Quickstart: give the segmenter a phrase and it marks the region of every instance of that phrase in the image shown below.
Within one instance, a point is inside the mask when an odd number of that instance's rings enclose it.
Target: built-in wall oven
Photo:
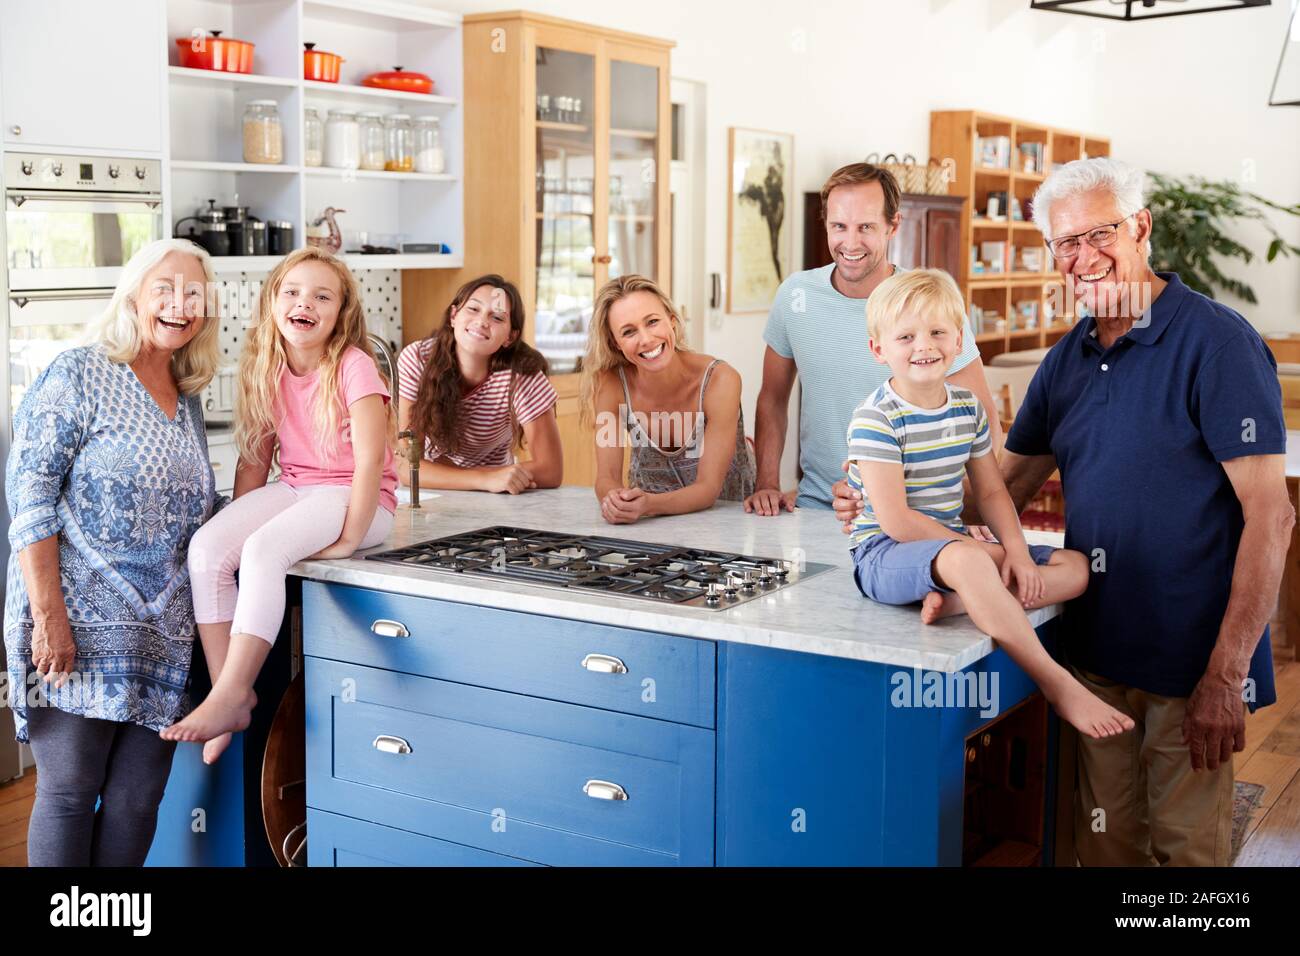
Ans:
[[[106,307],[123,266],[140,247],[163,236],[161,163],[157,159],[7,152],[3,154],[4,217],[0,224],[0,247],[5,251],[0,267],[0,326],[0,462],[7,463],[12,433],[12,417],[28,387],[57,354],[77,343],[88,320]],[[8,509],[0,494],[0,568],[8,563]],[[0,744],[0,781],[16,772],[12,748]],[[7,709],[0,720],[0,736],[13,740]]]

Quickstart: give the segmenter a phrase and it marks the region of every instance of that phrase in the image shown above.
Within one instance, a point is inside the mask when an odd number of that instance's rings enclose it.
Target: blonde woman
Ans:
[[[195,625],[185,547],[214,508],[214,488],[199,397],[216,370],[218,321],[206,310],[208,284],[214,279],[206,252],[187,240],[161,240],[144,246],[126,263],[106,311],[90,324],[84,344],[61,353],[29,388],[14,418],[14,443],[6,466],[6,493],[12,518],[4,635],[17,740],[31,743],[38,781],[28,832],[28,862],[34,866],[137,866],[145,862],[176,745],[158,738],[158,731],[184,716]]]
[[[607,282],[595,300],[583,375],[583,416],[596,426],[597,494],[604,520],[614,524],[632,523],[646,516],[690,513],[711,507],[719,498],[740,501],[755,491],[755,464],[745,433],[740,405],[741,381],[738,372],[720,360],[690,351],[682,340],[681,322],[670,301],[651,279],[631,274]],[[623,481],[624,449],[631,445],[627,482]]]
[[[213,682],[212,692],[190,716],[161,732],[166,740],[205,741],[203,760],[213,763],[229,744],[230,732],[247,728],[255,698],[252,685],[280,629],[284,611],[284,583],[288,569],[302,558],[341,558],[382,541],[393,524],[397,475],[386,439],[389,395],[368,345],[359,288],[345,264],[322,251],[306,247],[285,257],[265,280],[253,326],[241,354],[236,423],[238,454],[234,501],[197,534],[189,549],[196,618]],[[278,449],[281,478],[267,485],[272,458]]]

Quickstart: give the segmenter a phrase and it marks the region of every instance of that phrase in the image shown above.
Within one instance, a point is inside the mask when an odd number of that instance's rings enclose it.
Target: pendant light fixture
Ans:
[[[1030,9],[1045,10],[1120,21],[1135,21],[1272,5],[1270,0],[1032,0]]]

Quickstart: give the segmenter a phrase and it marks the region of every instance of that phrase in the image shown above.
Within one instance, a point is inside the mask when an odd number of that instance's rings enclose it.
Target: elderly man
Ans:
[[[798,506],[827,507],[845,448],[844,438],[853,410],[889,377],[889,368],[872,357],[865,333],[864,309],[871,292],[898,269],[888,259],[888,246],[901,221],[899,186],[890,171],[867,163],[853,163],[833,171],[820,192],[831,265],[792,274],[779,287],[764,331],[765,349],[762,384],[757,401],[755,431],[757,490],[745,502],[745,511],[771,517],[796,507],[796,492],[779,490],[779,473],[785,439],[789,399],[797,374],[801,387],[799,461],[803,474],[797,490]],[[972,390],[988,412],[995,448],[1001,445],[1000,427],[974,338],[967,324],[964,347],[950,370],[949,382]]]
[[[1142,172],[1112,159],[1071,162],[1049,177],[1034,198],[1034,215],[1082,319],[1049,353],[1033,379],[1007,439],[1001,471],[1020,510],[1059,467],[1066,504],[1066,546],[1090,556],[1092,571],[1088,592],[1068,605],[1062,621],[1066,652],[1075,675],[1097,695],[1136,720],[1134,732],[1100,740],[1080,739],[1075,829],[1078,858],[1085,865],[1227,865],[1231,841],[1234,753],[1244,749],[1244,709],[1275,702],[1268,627],[1294,518],[1284,481],[1285,429],[1275,362],[1261,338],[1239,314],[1187,288],[1175,274],[1150,270],[1151,213],[1144,206]],[[858,507],[841,481],[834,507],[841,518],[851,517]]]

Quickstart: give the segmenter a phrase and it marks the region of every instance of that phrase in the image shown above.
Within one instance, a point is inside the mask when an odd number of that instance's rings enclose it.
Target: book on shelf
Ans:
[[[1044,258],[1042,247],[1034,246],[1018,247],[1019,259],[1019,271],[1038,273],[1043,271]]]
[[[988,192],[986,203],[986,214],[989,219],[995,221],[1006,221],[1008,206],[1008,191],[997,190]]]
[[[1038,174],[1044,172],[1045,144],[1037,142],[1025,142],[1018,145],[1022,172]]]
[[[992,136],[988,137],[977,137],[975,143],[975,150],[978,166],[1009,169],[1011,164],[1011,139],[1007,136]]]
[[[980,259],[989,265],[989,271],[993,273],[1002,273],[1008,271],[1009,262],[1008,257],[1008,243],[1004,241],[986,241],[980,243]]]

